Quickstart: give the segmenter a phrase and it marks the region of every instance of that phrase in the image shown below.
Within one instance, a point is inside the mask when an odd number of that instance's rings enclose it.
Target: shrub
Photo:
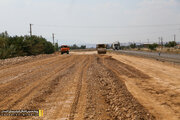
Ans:
[[[136,44],[134,43],[132,44],[130,44],[131,49],[132,48],[136,48]]]
[[[154,43],[150,45],[147,47],[151,50],[156,50],[156,49],[158,46],[158,44]]]
[[[167,43],[166,42],[165,47],[174,47],[178,44],[174,41],[171,41]]]

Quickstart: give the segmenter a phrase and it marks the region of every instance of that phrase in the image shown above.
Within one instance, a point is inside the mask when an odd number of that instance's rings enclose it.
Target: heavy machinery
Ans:
[[[118,42],[114,42],[112,45],[113,50],[119,50],[120,48],[120,43]]]
[[[61,54],[67,53],[68,55],[69,53],[70,47],[66,45],[62,45],[61,48]]]
[[[98,54],[106,54],[107,50],[106,49],[106,44],[97,44],[96,47]]]

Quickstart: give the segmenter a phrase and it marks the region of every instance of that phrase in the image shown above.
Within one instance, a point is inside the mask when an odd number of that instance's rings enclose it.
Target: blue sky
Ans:
[[[33,34],[38,35],[42,35],[50,41],[52,41],[52,33],[55,33],[55,37],[59,42],[59,44],[84,44],[89,43],[93,44],[100,43],[111,43],[115,41],[126,42],[147,42],[147,38],[152,42],[158,42],[158,37],[162,36],[166,42],[173,39],[173,35],[176,34],[177,36],[177,40],[180,41],[180,0],[0,0],[0,33],[6,30],[12,35],[25,35],[29,34],[29,23],[33,23]]]

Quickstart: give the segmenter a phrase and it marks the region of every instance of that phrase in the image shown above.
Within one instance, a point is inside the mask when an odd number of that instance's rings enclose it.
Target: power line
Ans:
[[[176,34],[174,34],[174,40],[176,43]]]
[[[180,24],[165,24],[163,25],[141,25],[137,26],[137,27],[141,26],[139,27],[146,26],[178,26],[176,25],[180,26]],[[121,26],[116,26],[118,27],[114,26],[78,26],[80,27],[85,27],[83,28],[87,27],[116,27],[116,28],[120,27]],[[35,24],[30,24],[30,34],[32,37],[32,25],[33,25]],[[55,38],[54,33],[52,33],[53,44],[55,44],[55,40],[54,42]],[[164,31],[157,31],[159,32],[147,33],[145,34],[152,34],[160,32],[166,32]],[[163,42],[162,37],[159,41],[159,44],[161,42],[162,43]],[[174,36],[174,40],[176,40],[176,36]],[[114,34],[117,35],[122,35],[122,34]],[[123,35],[127,35],[127,36],[130,34],[124,34]],[[36,26],[41,26],[37,24],[36,24]],[[77,26],[72,26],[73,27],[79,27]],[[167,31],[171,31],[173,30],[169,30]],[[69,27],[71,27],[71,26],[66,26]],[[131,27],[130,26],[127,26],[127,27]],[[132,27],[133,27],[135,26],[131,26]],[[174,28],[173,31],[175,30]],[[175,29],[178,30],[180,29]],[[59,25],[58,27],[60,27]],[[61,27],[63,27],[62,25]],[[65,26],[63,26],[65,27],[67,27]],[[136,34],[137,36],[137,33]],[[99,37],[99,34],[98,35]]]
[[[55,27],[59,28],[57,27],[66,28],[136,28],[140,27],[138,28],[145,27],[163,27],[176,26],[180,26],[180,24],[162,24],[148,25],[134,25],[120,26],[71,26],[73,25],[70,26],[66,25],[68,26],[64,25],[44,25],[36,24],[37,26],[46,27]]]

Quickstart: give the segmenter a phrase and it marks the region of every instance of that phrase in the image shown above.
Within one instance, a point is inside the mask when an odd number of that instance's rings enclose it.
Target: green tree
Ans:
[[[55,43],[55,45],[54,48],[55,46],[55,51],[59,51],[58,43]]]
[[[72,44],[74,45],[69,47],[72,49],[79,49],[79,47],[75,44]]]
[[[136,44],[134,43],[132,44],[130,44],[131,49],[132,48],[136,48]]]
[[[54,52],[54,47],[51,42],[49,42],[44,38],[41,36],[12,36],[14,37],[9,36],[7,32],[6,31],[0,34],[0,59],[4,59],[6,58],[19,56],[23,56],[27,55],[27,56],[31,55],[46,54],[50,54]]]
[[[80,49],[86,49],[86,45],[81,45]]]
[[[45,54],[50,54],[54,52],[55,52],[54,49],[53,44],[50,42],[46,42],[45,47]]]
[[[164,45],[166,46],[164,47],[174,47],[178,44],[174,41],[170,41]]]
[[[156,50],[156,49],[158,46],[158,44],[154,43],[152,44],[151,44],[147,47],[151,50]]]
[[[0,37],[4,38],[8,38],[9,36],[7,31],[0,33]]]

